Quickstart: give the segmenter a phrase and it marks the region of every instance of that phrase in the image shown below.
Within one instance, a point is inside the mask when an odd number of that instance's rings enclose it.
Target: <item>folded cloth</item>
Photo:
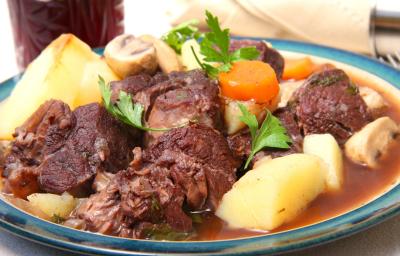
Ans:
[[[196,18],[201,21],[201,26],[205,26],[204,21],[204,11],[208,10],[218,16],[223,27],[230,28],[231,33],[235,35],[291,39],[312,42],[364,53],[372,54],[373,50],[370,41],[370,18],[373,0],[254,0],[229,0],[207,1],[183,0],[170,1],[167,13],[172,24],[176,24],[189,19]]]

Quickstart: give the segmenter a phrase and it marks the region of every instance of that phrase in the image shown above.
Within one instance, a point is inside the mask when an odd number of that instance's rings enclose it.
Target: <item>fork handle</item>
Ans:
[[[374,8],[371,14],[370,32],[371,38],[371,42],[375,55],[383,55],[393,53],[400,48],[400,1],[396,0],[377,0]]]

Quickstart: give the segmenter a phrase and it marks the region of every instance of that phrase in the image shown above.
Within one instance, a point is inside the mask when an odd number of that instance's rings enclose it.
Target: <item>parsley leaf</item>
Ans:
[[[133,104],[131,96],[124,91],[120,91],[119,95],[119,99],[115,105],[111,101],[111,97],[112,93],[110,89],[106,84],[103,78],[99,75],[99,80],[98,82],[104,105],[107,111],[120,120],[126,124],[137,128],[146,131],[167,131],[171,129],[165,128],[152,128],[143,126],[142,119],[144,108],[141,104],[137,103]]]
[[[249,112],[247,108],[242,104],[238,103],[239,108],[242,113],[242,116],[240,116],[240,120],[246,124],[249,128],[252,140],[251,145],[251,152],[245,164],[245,169],[246,169],[257,152],[267,147],[274,148],[278,148],[285,149],[289,148],[289,143],[291,143],[291,140],[287,134],[286,129],[282,125],[279,119],[275,117],[268,111],[267,115],[260,128],[257,119],[255,115]]]
[[[221,29],[219,22],[218,17],[214,16],[208,11],[206,11],[206,22],[210,31],[210,32],[204,34],[204,37],[200,43],[200,52],[204,57],[204,61],[208,63],[201,63],[192,47],[192,51],[195,56],[196,60],[202,68],[204,70],[208,73],[208,75],[215,78],[220,72],[228,72],[231,68],[233,62],[241,60],[252,60],[257,58],[260,53],[254,46],[250,47],[245,47],[237,50],[232,53],[229,52],[230,40],[229,29]],[[214,62],[219,64],[215,66],[208,64]]]
[[[187,21],[180,24],[173,28],[167,33],[163,36],[162,35],[162,40],[165,42],[178,53],[181,53],[181,49],[184,42],[188,40],[193,38],[198,40],[201,36],[201,34],[196,26],[199,22],[198,20],[194,19],[191,20]]]

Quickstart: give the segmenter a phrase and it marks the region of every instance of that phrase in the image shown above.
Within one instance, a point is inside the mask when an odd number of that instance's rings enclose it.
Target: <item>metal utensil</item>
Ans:
[[[400,70],[400,50],[398,51],[397,51],[392,54],[387,54],[378,58],[381,62],[389,64],[396,68]]]
[[[399,49],[400,41],[400,1],[386,0],[377,0],[373,10],[372,9],[371,16],[370,29],[371,43],[375,53],[375,56],[385,56],[388,62],[392,64],[394,63],[398,64],[398,60],[392,63],[391,59],[395,56],[394,52]],[[389,53],[391,56],[387,57]]]

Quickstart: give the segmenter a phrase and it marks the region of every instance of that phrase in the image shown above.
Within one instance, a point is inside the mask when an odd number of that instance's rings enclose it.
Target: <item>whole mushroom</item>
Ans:
[[[123,34],[116,37],[106,45],[104,55],[107,63],[113,70],[118,75],[123,78],[144,72],[149,74],[153,74],[156,72],[158,65],[156,54],[156,50],[152,43],[148,42],[129,34]]]

